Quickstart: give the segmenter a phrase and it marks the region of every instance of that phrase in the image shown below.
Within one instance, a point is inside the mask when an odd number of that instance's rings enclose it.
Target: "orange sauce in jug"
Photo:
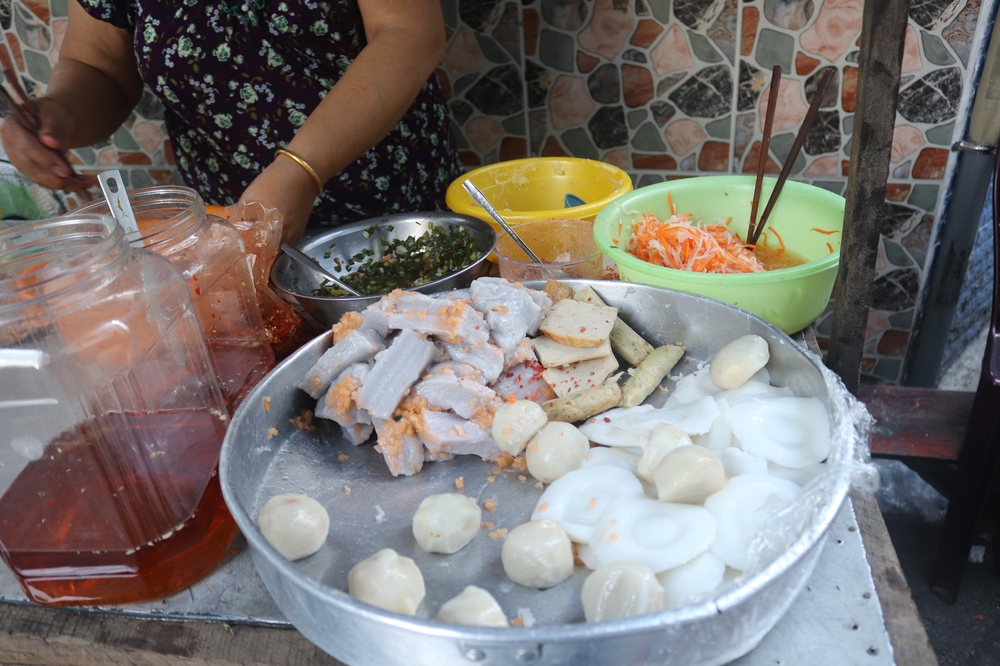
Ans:
[[[43,455],[26,466],[0,499],[0,540],[3,556],[32,601],[51,605],[110,604],[161,599],[185,588],[212,572],[224,555],[238,530],[223,501],[216,468],[226,424],[216,415],[188,409],[150,413],[114,414],[79,424],[45,445]]]

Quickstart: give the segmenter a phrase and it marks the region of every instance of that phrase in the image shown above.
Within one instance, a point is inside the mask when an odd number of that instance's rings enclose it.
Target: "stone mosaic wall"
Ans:
[[[779,63],[784,71],[769,158],[769,172],[777,173],[807,108],[819,75],[828,67],[836,68],[835,84],[827,92],[820,115],[793,170],[795,177],[841,193],[845,187],[852,137],[862,0],[441,0],[450,39],[447,56],[440,70],[466,166],[534,155],[573,155],[605,160],[627,169],[637,186],[697,173],[753,172],[759,155],[760,115],[767,102],[769,69]],[[979,9],[979,0],[926,0],[913,3],[906,40],[902,83],[872,315],[863,370],[871,381],[897,381],[912,327],[916,297],[924,275],[929,240]],[[127,122],[106,142],[73,152],[72,160],[83,173],[118,166],[131,188],[178,181],[158,102],[147,94]],[[42,93],[66,29],[67,0],[0,0],[0,24],[10,55],[0,48],[0,63],[15,68],[30,92]],[[829,322],[821,319],[818,329],[824,344]]]
[[[775,175],[785,159],[823,70],[834,67],[835,77],[824,98],[818,118],[793,168],[794,177],[842,194],[846,187],[857,83],[862,0],[521,0],[442,0],[450,36],[448,54],[440,73],[448,85],[452,112],[467,167],[524,156],[569,155],[601,159],[626,169],[638,186],[687,175],[729,172],[754,173],[760,153],[760,119],[767,104],[770,70],[781,64],[783,72],[767,170]],[[863,368],[866,381],[898,382],[912,327],[917,296],[924,277],[927,252],[979,9],[979,0],[928,0],[913,3],[906,35],[899,106],[878,265]],[[828,344],[829,310],[817,324],[822,346]]]

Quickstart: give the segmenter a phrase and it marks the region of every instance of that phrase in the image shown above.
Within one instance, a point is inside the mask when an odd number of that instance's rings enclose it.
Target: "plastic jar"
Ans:
[[[0,232],[0,460],[0,553],[33,601],[52,605],[109,604],[162,598],[183,589],[214,570],[237,531],[223,501],[215,469],[229,417],[183,277],[175,265],[152,252],[128,247],[121,229],[111,217],[78,215],[44,222],[22,224]]]
[[[274,354],[268,342],[241,234],[236,228],[221,218],[207,215],[203,201],[195,190],[177,185],[131,190],[128,195],[140,232],[142,246],[170,259],[183,272],[228,410],[232,413],[246,394],[275,364]],[[97,201],[79,209],[78,214],[109,214],[107,202]]]

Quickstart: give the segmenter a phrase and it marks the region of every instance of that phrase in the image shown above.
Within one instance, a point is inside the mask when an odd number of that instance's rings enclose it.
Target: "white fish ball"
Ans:
[[[394,550],[387,548],[380,551],[355,565],[348,574],[349,595],[357,600],[382,609],[413,616],[426,593],[423,577],[419,569],[411,558],[401,556]]]
[[[438,621],[469,626],[500,627],[509,627],[507,618],[502,609],[494,597],[484,589],[470,585],[465,588],[463,592],[444,603],[440,609],[437,616]]]
[[[664,591],[657,578],[648,566],[634,562],[618,562],[601,567],[589,575],[582,586],[581,599],[585,616],[587,622],[596,622],[638,616],[659,611],[663,606]]]
[[[692,445],[678,448],[665,455],[654,471],[654,479],[659,500],[666,502],[689,504],[700,504],[711,495],[726,486],[727,479],[724,467],[720,459],[709,450],[700,446]]]
[[[713,383],[718,387],[725,390],[735,389],[740,386],[766,365],[769,359],[769,350],[767,341],[759,336],[751,334],[739,337],[726,345],[715,354],[710,365],[710,375]]]
[[[423,550],[429,553],[452,554],[464,547],[474,538],[481,525],[481,509],[473,499],[457,493],[448,493],[428,496],[422,500],[412,519],[412,531],[417,542]]]
[[[543,519],[522,524],[511,531],[504,542],[501,552],[501,560],[507,576],[514,582],[527,587],[542,589],[551,587],[569,578],[573,571],[574,562],[571,542],[563,529],[556,523],[550,520]]]
[[[527,445],[525,455],[528,471],[537,479],[545,483],[549,483],[578,468],[589,453],[590,446],[587,437],[571,424],[562,422],[550,422],[543,427]]]
[[[523,451],[528,442],[548,421],[546,414],[540,405],[532,401],[526,400],[517,400],[512,403],[505,402],[499,406],[494,416],[491,434],[501,451],[517,456]]]
[[[258,513],[257,525],[265,539],[284,557],[289,560],[297,560],[313,554],[319,550],[326,541],[329,532],[330,520],[326,509],[315,500],[307,496],[298,494],[279,494],[269,499]]]
[[[664,591],[664,608],[671,609],[705,601],[717,590],[722,583],[726,569],[725,563],[711,552],[707,552],[700,555],[690,562],[679,567],[662,572],[656,576]]]
[[[691,437],[685,432],[673,424],[667,423],[660,423],[654,427],[637,467],[636,474],[640,479],[650,483],[654,483],[654,471],[662,459],[669,453],[675,449],[693,444]]]

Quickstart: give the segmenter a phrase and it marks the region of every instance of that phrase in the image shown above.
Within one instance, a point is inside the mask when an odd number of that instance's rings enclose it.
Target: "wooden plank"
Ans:
[[[886,626],[893,648],[893,657],[897,666],[938,666],[938,661],[932,648],[902,570],[874,496],[867,493],[851,492],[851,498],[881,607]]]
[[[971,392],[946,391],[935,389],[881,385],[860,385],[857,396],[877,421],[872,433],[871,453],[894,456],[928,458],[946,460],[957,460],[961,449],[975,394]]]
[[[345,666],[312,644],[296,630],[192,621],[153,620],[62,608],[58,609],[0,603],[0,664],[12,664],[56,666],[231,666],[235,664],[246,666]]]
[[[905,32],[910,0],[866,0],[864,4],[857,99],[839,270],[835,287],[835,300],[827,365],[840,376],[848,390],[855,394],[860,383],[860,374],[879,240],[885,205],[885,188],[888,177]]]

